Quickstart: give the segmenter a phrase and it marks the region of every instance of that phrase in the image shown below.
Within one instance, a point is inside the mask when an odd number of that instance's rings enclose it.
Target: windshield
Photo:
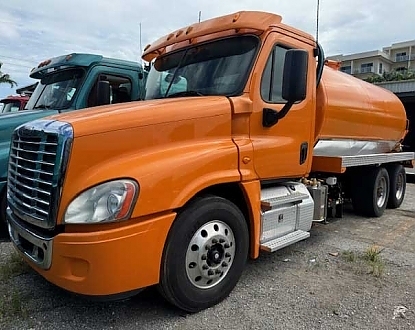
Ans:
[[[152,99],[177,96],[218,95],[232,96],[241,93],[245,84],[255,57],[259,39],[254,36],[238,36],[201,44],[172,53],[156,59],[147,78],[145,99]]]
[[[56,71],[42,78],[31,97],[25,108],[26,109],[55,109],[59,110],[69,108],[71,104],[74,95],[80,85],[82,77],[84,76],[84,70],[80,68],[75,69],[69,69],[60,71]]]
[[[2,103],[3,105],[2,109],[0,106],[0,113],[4,113],[13,112],[19,111],[20,107],[20,101],[12,101],[8,102]]]

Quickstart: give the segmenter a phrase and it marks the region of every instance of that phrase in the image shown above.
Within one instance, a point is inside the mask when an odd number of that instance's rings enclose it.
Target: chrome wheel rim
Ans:
[[[235,240],[233,232],[227,224],[218,220],[205,223],[194,235],[190,241],[186,253],[186,272],[189,280],[196,288],[207,289],[213,287],[222,281],[226,276],[233,262],[235,254]]]
[[[404,185],[404,178],[402,173],[399,173],[396,179],[396,193],[395,195],[397,200],[399,200],[401,199],[403,195]]]
[[[381,177],[379,181],[376,189],[377,197],[377,206],[381,208],[385,204],[386,200],[387,186],[387,182],[385,177]]]

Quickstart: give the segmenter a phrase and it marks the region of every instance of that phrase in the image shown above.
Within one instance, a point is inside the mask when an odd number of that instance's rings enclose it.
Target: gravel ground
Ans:
[[[415,329],[415,185],[409,183],[405,203],[397,210],[387,210],[383,217],[376,219],[357,217],[348,212],[343,219],[336,219],[327,224],[317,224],[313,226],[310,238],[272,254],[262,254],[260,258],[249,262],[238,285],[228,298],[219,305],[196,314],[186,314],[168,305],[153,288],[146,289],[140,294],[128,300],[109,303],[91,302],[68,293],[50,284],[14,259],[10,243],[0,243],[0,329],[9,329],[215,329],[388,329]],[[368,256],[367,249],[375,243],[380,249],[379,259],[371,263],[360,256]]]

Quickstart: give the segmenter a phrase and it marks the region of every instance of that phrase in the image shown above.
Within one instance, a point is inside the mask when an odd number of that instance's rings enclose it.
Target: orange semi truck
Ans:
[[[49,281],[65,289],[82,295],[106,297],[131,295],[144,288],[155,285],[169,302],[188,312],[196,312],[218,303],[228,296],[238,282],[248,257],[257,258],[261,251],[272,252],[309,237],[313,222],[341,216],[343,204],[351,202],[356,212],[365,216],[381,217],[386,207],[398,208],[404,199],[406,183],[404,166],[413,166],[414,153],[401,152],[401,143],[407,132],[407,120],[403,105],[392,93],[336,70],[334,63],[325,61],[322,48],[310,35],[282,23],[281,16],[272,13],[244,11],[212,19],[177,30],[144,48],[143,60],[153,63],[147,80],[145,101],[89,108],[75,113],[59,114],[22,125],[14,131],[9,165],[7,221],[12,242],[32,267]]]

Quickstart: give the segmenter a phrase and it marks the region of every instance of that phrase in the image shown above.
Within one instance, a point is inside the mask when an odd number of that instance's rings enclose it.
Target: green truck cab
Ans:
[[[30,77],[38,80],[38,83],[26,106],[24,111],[0,114],[0,239],[8,238],[5,216],[6,206],[6,184],[8,160],[12,133],[17,126],[33,120],[55,114],[59,112],[64,112],[102,105],[132,101],[141,100],[144,90],[147,73],[138,62],[129,61],[104,57],[100,55],[74,53],[53,58],[42,62],[30,72]],[[31,186],[29,181],[27,186]]]

